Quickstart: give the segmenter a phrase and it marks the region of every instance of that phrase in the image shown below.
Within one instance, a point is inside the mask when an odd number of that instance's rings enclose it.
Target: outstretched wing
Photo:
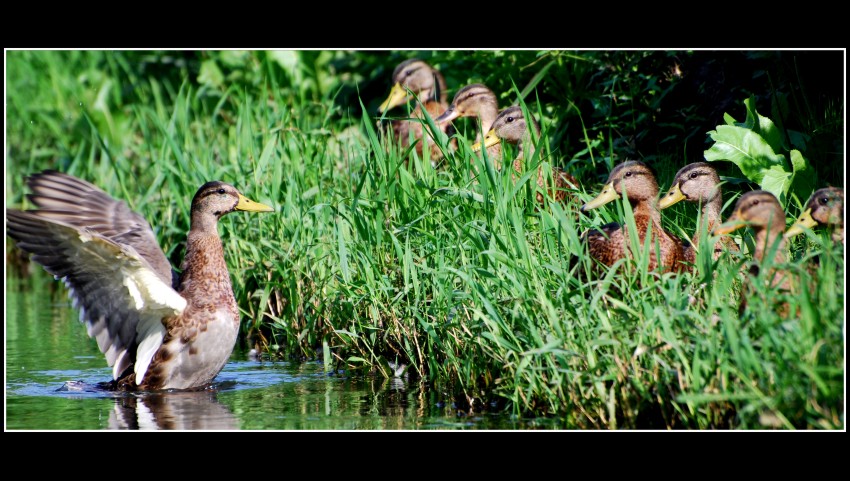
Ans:
[[[109,365],[113,367],[113,378],[117,379],[129,366],[137,361],[136,349],[141,345],[159,347],[166,331],[162,323],[163,317],[182,313],[187,301],[181,296],[153,270],[149,263],[137,253],[133,247],[119,244],[104,236],[87,228],[79,228],[48,219],[29,211],[7,210],[7,232],[21,249],[32,254],[32,260],[42,265],[46,271],[63,280],[68,287],[75,306],[80,309],[80,320],[85,323],[89,335],[95,338]],[[142,353],[136,367],[137,379],[141,379],[152,356]]]
[[[114,199],[95,185],[67,174],[50,170],[28,176],[27,183],[32,192],[28,197],[39,209],[33,212],[46,219],[56,222],[60,222],[78,229],[86,228],[101,235],[119,245],[130,246],[146,261],[161,279],[176,288],[176,275],[172,270],[170,263],[160,247],[150,224],[139,214],[131,210],[124,202]]]
[[[32,193],[28,196],[38,209],[29,211],[7,210],[7,233],[47,271],[65,282],[90,336],[95,338],[109,365],[113,367],[113,376],[116,380],[130,365],[135,364],[136,380],[141,381],[153,354],[161,344],[165,331],[161,318],[182,312],[187,302],[174,289],[176,278],[149,225],[145,219],[92,184],[57,171],[44,171],[27,178]]]

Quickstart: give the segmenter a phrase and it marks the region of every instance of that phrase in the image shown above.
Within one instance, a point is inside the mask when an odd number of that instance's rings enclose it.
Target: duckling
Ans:
[[[491,128],[485,135],[483,140],[474,144],[471,149],[476,152],[483,148],[488,148],[503,141],[518,145],[518,153],[513,162],[514,170],[518,173],[522,172],[522,165],[526,155],[524,151],[528,150],[527,157],[532,158],[534,151],[534,145],[529,134],[529,124],[539,136],[539,127],[532,117],[530,124],[526,120],[520,106],[512,106],[501,111],[494,121]],[[538,169],[537,185],[548,192],[549,196],[557,202],[563,202],[569,198],[574,198],[570,191],[579,187],[579,182],[571,175],[558,167],[552,166],[552,172],[555,184],[553,188],[547,189],[547,178],[541,165]],[[502,169],[500,158],[493,158],[493,166],[498,170]],[[538,192],[536,197],[539,204],[545,204],[545,198],[542,193]]]
[[[682,272],[690,269],[685,255],[683,242],[677,237],[662,229],[660,212],[656,204],[659,189],[654,172],[648,165],[640,161],[626,161],[614,167],[610,173],[607,181],[600,194],[589,202],[581,206],[580,211],[585,212],[602,206],[621,197],[625,186],[626,194],[632,208],[641,246],[644,245],[647,228],[651,224],[651,231],[660,246],[660,259],[656,254],[654,246],[650,248],[649,270],[653,270],[661,266],[664,271]],[[610,223],[602,226],[600,230],[593,229],[582,236],[583,241],[588,243],[590,255],[602,263],[610,267],[618,260],[631,255],[628,229],[617,223]]]
[[[425,144],[429,145],[432,162],[443,157],[443,153],[426,132],[423,126],[424,118],[423,107],[430,117],[435,118],[448,109],[445,79],[439,71],[420,59],[413,58],[401,62],[394,70],[392,78],[394,84],[389,95],[379,107],[377,112],[382,113],[406,103],[415,96],[420,100],[410,114],[410,120],[401,119],[392,121],[391,125],[396,141],[400,141],[402,146],[410,146],[410,131],[415,139],[421,140],[416,144],[416,152],[421,155]],[[446,123],[439,128],[448,135],[452,133],[449,129],[450,124]],[[453,142],[449,144],[453,148],[457,142]]]
[[[473,117],[477,119],[479,131],[476,138],[479,143],[482,139],[484,133],[489,131],[499,112],[497,99],[495,93],[483,84],[477,83],[468,85],[458,90],[448,108],[434,120],[438,124],[445,124],[461,117]],[[495,160],[501,160],[501,143],[496,143],[486,149],[489,158]]]
[[[819,225],[824,225],[831,229],[833,242],[844,244],[843,218],[844,214],[843,202],[844,196],[843,189],[835,187],[825,187],[814,192],[810,197],[803,212],[792,226],[784,234],[785,239],[789,239],[803,232],[806,228],[811,229]]]
[[[28,177],[27,183],[32,192],[28,197],[38,208],[33,210],[7,209],[7,234],[49,273],[63,280],[70,290],[69,295],[80,309],[80,318],[113,369],[113,380],[105,386],[110,389],[127,390],[196,389],[210,383],[224,367],[236,342],[240,321],[217,224],[221,217],[233,211],[270,212],[273,208],[246,198],[233,185],[211,180],[200,187],[192,200],[190,229],[187,235],[186,252],[179,275],[173,270],[148,222],[140,215],[92,184],[69,175],[49,170]]]
[[[753,254],[754,264],[750,269],[750,274],[754,276],[759,274],[760,265],[764,263],[766,255],[774,249],[773,259],[771,271],[766,274],[769,279],[769,286],[785,291],[791,291],[791,281],[787,272],[777,267],[786,262],[786,248],[784,234],[786,223],[786,217],[781,205],[777,199],[772,193],[762,190],[754,190],[746,193],[739,198],[731,215],[728,220],[714,229],[713,234],[718,235],[728,234],[742,227],[749,225],[754,231],[754,244],[755,250]],[[739,304],[739,314],[744,312],[748,298],[753,294],[752,280],[748,277],[745,281]],[[779,308],[783,312],[787,311],[787,304]]]
[[[695,162],[685,166],[679,170],[675,176],[670,189],[659,201],[658,208],[663,210],[683,200],[689,202],[701,204],[701,225],[697,226],[690,245],[684,251],[690,263],[695,263],[695,255],[694,248],[699,247],[700,235],[705,225],[705,232],[710,232],[721,223],[722,197],[721,181],[714,167],[707,162]],[[722,236],[714,244],[713,258],[718,260],[724,249],[735,252],[740,251],[737,245],[729,236]]]

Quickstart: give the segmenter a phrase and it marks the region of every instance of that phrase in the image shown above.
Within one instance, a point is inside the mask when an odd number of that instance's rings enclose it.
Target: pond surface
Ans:
[[[23,280],[10,275],[6,277],[5,430],[106,430],[119,429],[238,430],[554,430],[559,428],[553,419],[519,419],[506,413],[468,415],[453,407],[449,396],[431,389],[423,383],[400,378],[389,379],[351,376],[344,372],[325,373],[322,362],[297,363],[251,359],[247,353],[237,350],[209,390],[198,392],[174,392],[139,394],[103,392],[93,388],[96,383],[111,380],[111,371],[94,341],[88,337],[68,297],[64,285],[41,271]]]

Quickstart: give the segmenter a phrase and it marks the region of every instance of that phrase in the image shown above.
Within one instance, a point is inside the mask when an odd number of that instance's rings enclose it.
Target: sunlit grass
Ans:
[[[220,228],[243,322],[242,342],[291,358],[317,358],[328,348],[329,364],[391,377],[398,366],[450,391],[477,412],[498,407],[520,413],[561,418],[565,428],[623,429],[652,428],[836,429],[844,427],[844,260],[842,250],[827,242],[799,239],[786,267],[805,289],[789,301],[795,317],[782,319],[772,306],[778,294],[764,288],[764,299],[752,301],[743,316],[738,315],[742,257],[711,259],[708,234],[702,235],[697,272],[678,275],[645,272],[649,244],[635,247],[635,256],[610,270],[595,271],[579,238],[585,230],[613,221],[632,223],[627,203],[620,202],[580,215],[577,203],[538,205],[535,200],[537,166],[543,162],[566,167],[586,184],[577,195],[586,202],[601,184],[592,167],[615,159],[607,142],[590,142],[583,157],[566,159],[547,147],[548,126],[543,125],[538,151],[515,181],[509,169],[494,170],[492,160],[470,150],[471,139],[458,138],[458,150],[450,153],[444,136],[436,140],[447,154],[434,168],[430,159],[399,148],[376,130],[376,116],[369,113],[336,126],[331,92],[316,102],[294,92],[269,74],[251,88],[212,89],[187,77],[181,82],[138,74],[126,52],[8,52],[7,206],[25,207],[23,177],[44,168],[55,168],[92,181],[149,218],[171,263],[179,265],[189,221],[189,204],[198,186],[212,178],[230,182],[251,198],[275,207],[274,215],[224,217]],[[674,233],[690,238],[697,223],[694,205],[664,210],[664,225]],[[655,161],[662,191],[668,187],[680,161],[664,157]],[[735,195],[727,186],[725,200]]]

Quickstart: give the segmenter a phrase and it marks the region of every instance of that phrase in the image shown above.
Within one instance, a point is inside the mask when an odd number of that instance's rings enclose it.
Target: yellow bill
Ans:
[[[681,191],[679,184],[675,184],[669,191],[668,193],[661,198],[658,204],[658,209],[664,209],[673,205],[681,201],[686,199],[685,195]]]
[[[378,108],[379,113],[383,113],[410,100],[412,97],[402,85],[397,82],[392,88],[388,97]]]
[[[728,234],[732,232],[748,225],[748,222],[741,217],[739,212],[737,210],[727,221],[716,227],[712,233],[712,235],[719,235]]]
[[[236,210],[252,212],[270,212],[275,210],[271,207],[261,203],[253,201],[241,194],[239,194],[239,201],[235,208]]]
[[[785,232],[784,237],[787,239],[803,233],[806,228],[811,229],[815,227],[818,223],[812,218],[811,213],[812,209],[808,207],[800,216],[792,226]]]
[[[583,205],[580,209],[582,212],[594,209],[602,206],[612,201],[621,198],[614,188],[613,182],[611,182],[603,187],[603,188],[599,195],[589,202]]]
[[[483,140],[473,144],[471,148],[473,152],[477,152],[483,148],[487,148],[496,144],[500,142],[500,140],[495,133],[495,129],[490,129],[492,130],[488,131]]]

